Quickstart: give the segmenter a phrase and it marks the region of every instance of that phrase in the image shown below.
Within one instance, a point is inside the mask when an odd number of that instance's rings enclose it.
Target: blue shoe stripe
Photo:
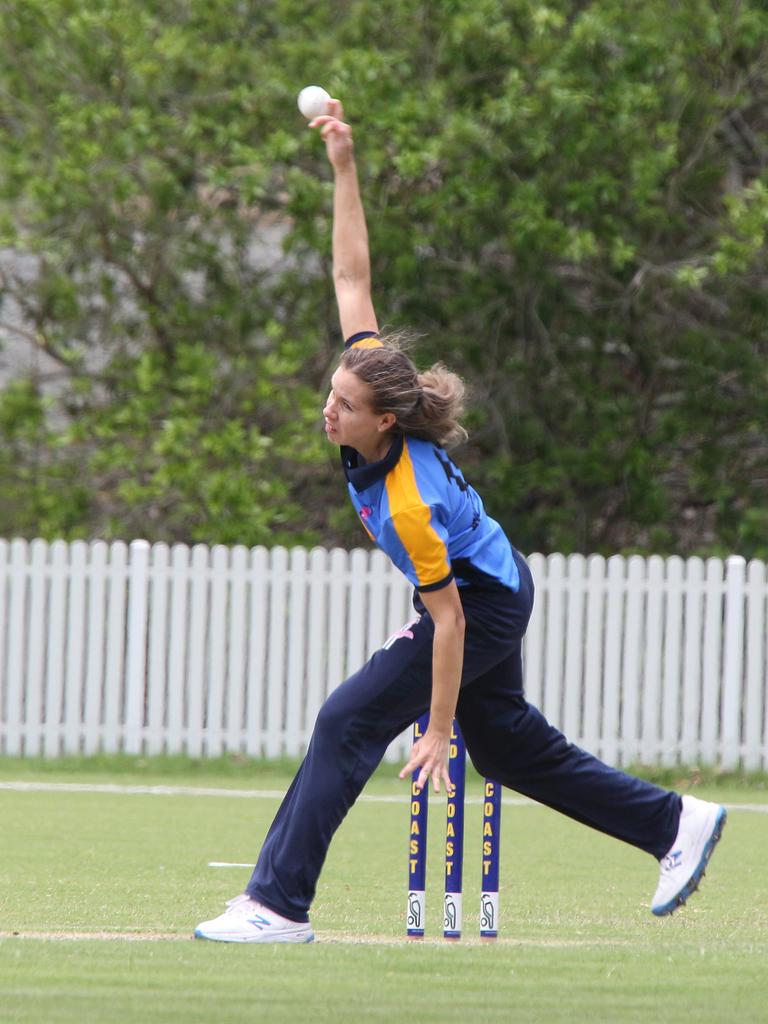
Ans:
[[[253,940],[243,939],[234,939],[230,937],[213,937],[206,934],[198,928],[195,928],[193,935],[195,939],[199,939],[222,942],[235,942],[243,944],[257,944]],[[301,939],[301,942],[295,944],[307,944],[315,941],[315,936],[313,932],[309,932],[305,938]]]

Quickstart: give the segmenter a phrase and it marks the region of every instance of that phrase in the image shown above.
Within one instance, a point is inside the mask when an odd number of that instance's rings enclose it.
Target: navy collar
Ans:
[[[395,437],[387,455],[380,461],[369,464],[365,463],[359,453],[353,448],[342,445],[340,449],[342,464],[347,480],[354,488],[359,493],[363,491],[385,477],[397,464],[402,454],[404,443],[404,435],[398,433]]]

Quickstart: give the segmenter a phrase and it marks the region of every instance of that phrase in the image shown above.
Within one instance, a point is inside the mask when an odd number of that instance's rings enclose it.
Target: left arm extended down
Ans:
[[[458,699],[463,664],[465,619],[456,581],[452,580],[447,586],[435,591],[420,592],[420,597],[435,625],[433,646],[432,691],[429,726],[422,738],[414,744],[410,759],[400,773],[400,778],[405,778],[417,768],[421,769],[416,783],[419,789],[431,778],[436,792],[440,791],[441,779],[449,788],[448,757],[452,725]]]

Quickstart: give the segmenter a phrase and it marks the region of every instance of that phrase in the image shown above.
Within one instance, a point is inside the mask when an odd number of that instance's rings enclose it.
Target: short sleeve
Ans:
[[[427,591],[440,589],[450,583],[453,578],[447,543],[447,533],[428,505],[423,504],[401,509],[384,526],[393,541],[392,547],[399,551],[400,557],[394,559],[417,589]]]

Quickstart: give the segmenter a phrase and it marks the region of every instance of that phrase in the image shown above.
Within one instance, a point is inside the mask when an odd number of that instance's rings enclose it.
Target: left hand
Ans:
[[[450,734],[445,735],[428,727],[423,736],[414,743],[409,760],[399,773],[401,779],[406,778],[417,769],[421,769],[415,784],[419,790],[432,779],[435,793],[439,793],[441,780],[445,782],[446,787],[449,791],[452,785],[448,769],[450,742]]]

